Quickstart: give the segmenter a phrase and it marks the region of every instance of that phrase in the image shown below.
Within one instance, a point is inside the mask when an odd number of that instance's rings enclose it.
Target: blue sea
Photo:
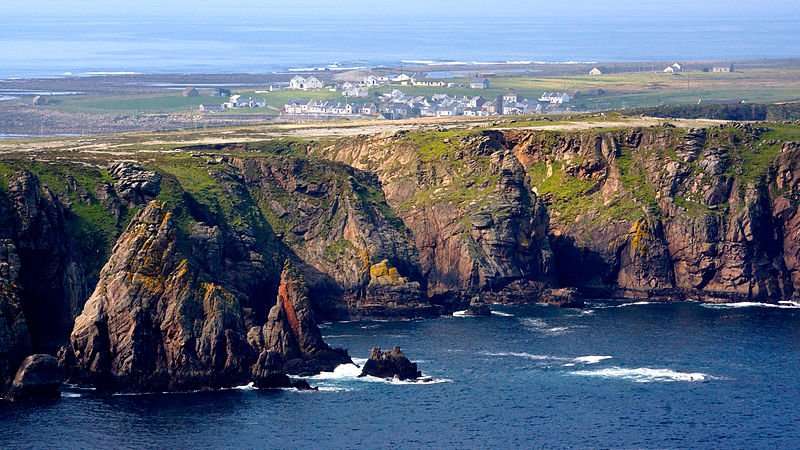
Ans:
[[[356,322],[325,324],[322,329],[329,343],[349,348],[353,357],[367,357],[370,347],[399,345],[432,381],[414,384],[355,377],[359,369],[348,365],[309,380],[320,392],[260,391],[248,387],[204,393],[97,396],[91,391],[68,389],[58,403],[0,409],[0,448],[288,448],[586,448],[797,449],[800,445],[800,310],[797,306],[770,306],[747,303],[716,305],[693,303],[661,304],[596,302],[584,310],[560,309],[545,306],[495,307],[496,314],[486,318],[449,317],[401,322]]]
[[[418,15],[404,17],[387,14],[354,15],[346,18],[273,16],[266,9],[261,17],[218,17],[188,14],[177,18],[18,17],[0,16],[0,78],[43,76],[81,75],[97,73],[264,73],[295,68],[325,67],[331,64],[350,67],[400,64],[404,61],[504,62],[509,61],[571,62],[720,60],[800,57],[800,10],[788,15],[665,15],[635,16],[629,10],[608,11],[601,15],[568,15],[537,17],[533,6],[516,16],[501,17],[491,16],[449,17]]]

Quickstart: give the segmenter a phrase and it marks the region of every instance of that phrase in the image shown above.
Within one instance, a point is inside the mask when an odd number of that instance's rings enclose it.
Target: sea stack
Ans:
[[[397,345],[390,351],[382,352],[380,347],[375,347],[371,350],[369,359],[365,364],[359,377],[368,376],[372,376],[382,378],[397,378],[400,380],[414,380],[420,378],[422,375],[418,368],[416,363],[412,363],[404,354]]]
[[[252,341],[263,340],[263,350],[254,369],[257,374],[265,370],[264,364],[268,362],[272,366],[279,364],[278,360],[282,361],[281,368],[272,369],[294,375],[314,375],[324,371],[333,371],[339,364],[353,363],[346,350],[331,348],[323,339],[316,322],[303,276],[292,263],[288,262],[284,265],[278,290],[277,303],[271,308],[265,326],[260,330],[252,330],[248,337]]]

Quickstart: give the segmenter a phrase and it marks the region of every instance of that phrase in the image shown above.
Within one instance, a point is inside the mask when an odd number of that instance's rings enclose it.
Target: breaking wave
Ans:
[[[503,357],[517,357],[535,361],[541,361],[565,363],[564,366],[573,366],[579,364],[583,364],[590,365],[599,363],[605,360],[612,359],[612,356],[602,355],[590,355],[571,358],[548,355],[531,354],[524,352],[482,352],[482,354],[486,356]]]
[[[718,378],[707,374],[696,372],[692,373],[688,372],[680,372],[669,369],[643,368],[637,368],[629,369],[618,367],[611,367],[609,368],[590,370],[580,370],[571,372],[571,374],[580,376],[628,380],[639,383],[664,382],[702,382]]]
[[[424,374],[419,380],[412,380],[386,379],[371,376],[359,377],[361,373],[361,369],[360,365],[354,364],[343,364],[336,367],[333,372],[324,372],[306,379],[310,381],[329,382],[358,382],[379,383],[401,385],[424,385],[446,383],[454,381],[446,378],[438,378],[429,376]],[[328,384],[321,384],[318,388],[341,387]],[[354,360],[354,362],[360,361],[365,362],[366,360]]]
[[[587,328],[583,325],[556,326],[552,326],[542,319],[536,318],[526,318],[520,320],[524,327],[541,334],[548,336],[559,336],[570,333],[581,328]]]
[[[742,302],[720,303],[703,303],[701,306],[705,308],[714,309],[727,309],[750,308],[756,307],[761,308],[795,309],[800,309],[800,303],[787,301],[783,301],[776,304],[771,303],[751,302]]]
[[[471,315],[469,315],[467,310],[463,310],[459,311],[455,311],[452,315],[454,317],[475,317]],[[514,315],[513,314],[497,311],[491,311],[491,314],[495,316],[504,317],[514,317]]]

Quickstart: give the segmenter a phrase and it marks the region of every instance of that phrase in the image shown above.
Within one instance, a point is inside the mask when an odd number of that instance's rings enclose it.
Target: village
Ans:
[[[545,92],[537,99],[522,98],[514,91],[509,89],[501,95],[481,95],[481,91],[486,91],[492,86],[489,77],[477,75],[466,81],[460,82],[423,78],[403,73],[394,76],[368,74],[358,80],[335,80],[326,82],[314,76],[295,76],[285,85],[270,85],[270,92],[281,90],[296,92],[296,98],[288,101],[281,108],[280,115],[288,119],[370,117],[394,120],[422,117],[442,117],[465,116],[480,117],[500,115],[519,115],[562,111],[573,97],[565,92]],[[211,113],[241,109],[264,108],[267,103],[262,99],[235,94],[230,96],[230,100],[222,104],[200,105],[200,112]],[[403,91],[408,88],[441,88],[441,92],[426,95],[412,94]],[[313,98],[313,92],[325,92],[336,93],[340,100],[322,99]],[[475,95],[463,95],[464,90],[475,91]],[[452,94],[453,89],[459,91],[461,95]]]

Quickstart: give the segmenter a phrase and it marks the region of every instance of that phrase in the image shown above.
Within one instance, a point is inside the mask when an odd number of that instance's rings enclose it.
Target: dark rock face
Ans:
[[[416,364],[411,362],[403,353],[399,347],[394,347],[391,351],[383,352],[378,346],[371,350],[369,359],[364,365],[360,376],[372,376],[382,378],[397,378],[400,380],[414,380],[420,378],[422,375],[418,369]]]
[[[304,380],[290,378],[284,371],[284,365],[286,361],[282,355],[273,351],[264,351],[260,354],[256,363],[253,367],[253,376],[254,384],[257,388],[262,389],[294,388],[300,390],[309,390],[314,389]]]
[[[36,354],[27,357],[19,367],[8,394],[10,401],[58,399],[60,395],[59,389],[64,380],[64,374],[55,357],[44,354]]]
[[[11,239],[1,239],[0,244],[0,393],[11,380],[20,362],[31,350],[30,336],[24,315],[19,290],[17,286],[20,267],[20,261],[16,251],[16,247]]]
[[[303,272],[318,309],[335,316],[392,315],[399,311],[409,315],[430,315],[436,312],[425,300],[419,257],[408,230],[385,203],[379,184],[373,175],[339,164],[288,156],[275,156],[263,159],[231,159],[231,167],[241,174],[244,183],[258,203],[281,241],[295,255],[298,268]],[[396,276],[392,278],[375,279],[375,265],[385,264]]]
[[[85,266],[81,264],[66,232],[66,208],[50,189],[41,186],[37,177],[28,172],[19,172],[10,179],[7,196],[8,230],[4,234],[13,238],[19,262],[17,273],[23,307],[34,351],[54,353],[68,335],[72,320],[80,309],[91,288],[85,273]]]
[[[112,389],[140,391],[175,390],[236,385],[247,381],[253,353],[245,338],[245,328],[238,299],[222,286],[215,283],[209,275],[197,270],[177,246],[177,229],[170,212],[157,202],[151,202],[132,221],[117,243],[111,257],[101,273],[97,288],[76,320],[70,339],[76,365],[75,374],[76,379]]]
[[[262,330],[252,330],[248,338],[255,347],[264,346],[254,370],[258,378],[276,371],[298,375],[312,375],[325,371],[333,371],[338,365],[352,362],[345,350],[331,348],[324,341],[316,322],[303,277],[295,267],[288,262],[282,273],[277,302],[270,310],[267,321]]]

